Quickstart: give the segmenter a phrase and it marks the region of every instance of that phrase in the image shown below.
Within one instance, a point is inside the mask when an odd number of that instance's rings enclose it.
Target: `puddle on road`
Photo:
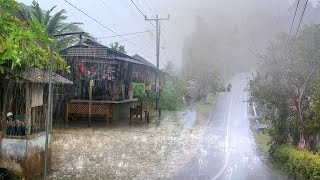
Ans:
[[[205,131],[205,127],[196,121],[202,121],[194,110],[190,109],[183,112],[173,113],[175,112],[165,112],[163,117],[160,121],[156,120],[147,125],[143,124],[130,125],[107,128],[80,128],[64,130],[54,130],[52,148],[52,162],[50,179],[156,179],[154,178],[168,179],[178,168],[192,157],[196,152],[201,137]]]

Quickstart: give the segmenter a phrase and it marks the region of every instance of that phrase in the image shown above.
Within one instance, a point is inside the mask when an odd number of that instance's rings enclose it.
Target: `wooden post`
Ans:
[[[94,84],[93,80],[90,80],[89,85],[89,114],[88,127],[90,127],[91,121],[91,115],[92,101],[92,88],[94,85]]]
[[[26,83],[26,94],[25,98],[26,104],[26,112],[25,117],[26,125],[26,129],[27,133],[26,131],[27,136],[30,135],[31,131],[31,85],[28,83]]]
[[[66,105],[66,109],[65,122],[65,127],[68,127],[68,123],[69,117],[68,118],[69,110],[69,100],[67,100]]]

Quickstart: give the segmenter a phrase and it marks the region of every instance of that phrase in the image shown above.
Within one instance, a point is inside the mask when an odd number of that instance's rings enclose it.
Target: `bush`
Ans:
[[[180,85],[176,85],[169,83],[162,89],[160,101],[162,110],[170,110],[175,111],[181,109],[183,105],[182,94],[182,86]],[[144,84],[133,83],[133,96],[134,98],[138,98],[139,102],[144,101],[148,103],[151,108],[151,109],[155,109],[156,95],[156,93],[149,93],[149,97],[148,95],[144,93]]]
[[[156,95],[157,94],[153,93],[146,94],[144,88],[144,84],[142,83],[133,83],[133,96],[134,98],[138,98],[138,102],[147,102],[150,109],[155,109]]]
[[[279,148],[278,148],[273,155],[273,160],[278,164],[280,164],[283,169],[291,176],[295,179],[303,180],[307,179],[314,180],[320,180],[320,157],[319,155],[315,155],[309,152],[305,151],[301,151],[289,146],[283,146]]]
[[[182,95],[182,91],[180,86],[178,85],[169,84],[165,86],[162,91],[160,101],[161,105],[161,109],[165,110],[169,110],[176,111],[181,109],[183,104]]]

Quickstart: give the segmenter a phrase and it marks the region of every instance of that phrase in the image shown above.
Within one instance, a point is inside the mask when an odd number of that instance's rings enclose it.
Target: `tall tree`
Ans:
[[[0,77],[2,93],[0,96],[2,108],[4,108],[7,103],[7,99],[1,97],[6,97],[10,89],[11,80],[10,76],[21,69],[32,68],[46,69],[48,68],[50,56],[49,45],[55,41],[49,37],[44,26],[33,19],[26,20],[20,15],[18,3],[14,0],[0,0],[0,13],[1,17],[0,24]],[[60,56],[60,55],[56,53],[54,54],[55,66],[54,65],[55,70],[65,70],[69,71],[69,68],[64,60]],[[1,115],[1,124],[3,125],[6,115],[3,109]],[[4,80],[3,73],[9,76],[8,80]]]
[[[28,19],[34,19],[39,23],[44,25],[49,36],[51,36],[57,34],[72,32],[76,32],[83,31],[79,26],[83,24],[79,22],[75,22],[67,23],[65,21],[67,18],[65,9],[63,9],[54,14],[53,13],[57,6],[54,6],[48,10],[44,10],[42,9],[37,1],[33,1],[31,7],[26,6],[22,4],[21,5],[21,9],[22,7],[24,13]],[[79,38],[74,36],[64,36],[66,37],[61,37],[57,40],[56,47],[58,51],[66,48],[74,44],[79,41]],[[88,36],[90,35],[86,34],[84,35]]]
[[[4,71],[4,67],[12,66],[10,67],[13,68],[19,67],[24,68],[32,67],[39,68],[46,68],[49,63],[49,44],[54,42],[54,40],[49,38],[44,27],[33,19],[27,20],[28,21],[18,19],[19,15],[19,7],[18,3],[14,0],[0,0],[0,12],[1,16],[0,27],[0,71],[3,75]],[[66,68],[66,64],[58,54],[55,54],[55,60],[59,61],[58,66],[62,68],[62,69]]]
[[[305,115],[310,107],[310,97],[312,94],[311,88],[320,70],[320,25],[313,25],[304,28],[300,33],[297,38],[292,38],[285,34],[278,35],[275,40],[271,42],[265,53],[261,55],[262,61],[257,71],[257,75],[250,84],[250,88],[251,96],[258,100],[279,111],[282,107],[277,106],[282,99],[284,108],[289,108],[290,113],[288,113],[286,119],[294,120],[299,127],[300,131],[304,138],[307,146],[309,145],[310,135],[310,129],[308,124],[312,121]]]

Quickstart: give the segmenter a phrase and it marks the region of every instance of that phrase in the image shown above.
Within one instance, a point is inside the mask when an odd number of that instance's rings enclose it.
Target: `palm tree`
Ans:
[[[23,5],[22,6],[23,11],[27,18],[32,19],[30,18],[34,18],[41,24],[43,24],[46,28],[48,35],[52,36],[52,35],[71,32],[76,32],[83,31],[79,26],[83,24],[79,22],[75,22],[67,23],[65,21],[67,18],[65,9],[63,9],[52,15],[52,13],[57,6],[53,6],[51,9],[47,10],[42,10],[38,2],[37,1],[33,1],[31,7],[30,7]],[[79,41],[79,38],[74,36],[66,36],[68,37],[63,37],[59,38],[56,46],[56,50],[61,50],[74,44]],[[90,37],[89,33],[84,36]]]

